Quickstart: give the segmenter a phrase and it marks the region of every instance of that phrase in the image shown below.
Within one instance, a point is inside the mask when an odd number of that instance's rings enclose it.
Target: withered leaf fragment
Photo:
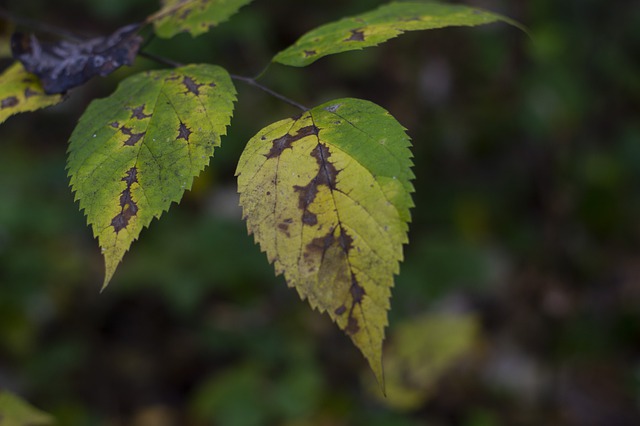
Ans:
[[[123,27],[106,37],[98,37],[79,42],[61,41],[54,43],[41,42],[32,34],[14,33],[11,40],[12,55],[22,63],[26,70],[38,76],[46,94],[63,93],[72,88],[82,85],[96,75],[107,76],[122,66],[132,64],[138,52],[142,38],[136,34],[141,24],[132,24]]]

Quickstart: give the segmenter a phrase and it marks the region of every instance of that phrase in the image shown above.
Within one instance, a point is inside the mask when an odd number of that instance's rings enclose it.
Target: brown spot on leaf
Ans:
[[[27,99],[33,96],[37,96],[41,94],[42,93],[33,90],[29,87],[27,87],[26,89],[25,87],[24,95]]]
[[[110,123],[110,126],[114,128],[119,128],[120,126],[121,125],[117,122],[114,122]]]
[[[364,41],[365,38],[364,33],[361,29],[354,29],[356,30],[351,30],[351,36],[342,41],[348,42],[346,41]]]
[[[192,93],[197,96],[199,96],[200,92],[199,93],[199,88],[203,86],[203,84],[199,84],[194,81],[193,79],[186,75],[183,79],[182,83],[187,89],[188,90],[184,93]]]
[[[311,242],[306,245],[306,249],[304,255],[305,257],[309,257],[313,253],[320,254],[323,258],[325,253],[333,244],[335,240],[333,233],[333,229],[331,229],[328,234],[323,237],[318,237],[314,238]]]
[[[363,287],[358,284],[355,278],[355,277],[352,276],[352,283],[350,288],[350,292],[353,299],[354,304],[358,304],[361,303],[363,298],[366,293]]]
[[[350,316],[348,319],[348,323],[346,327],[345,328],[345,332],[350,335],[356,334],[360,329],[358,322],[354,317]]]
[[[8,108],[11,107],[15,106],[19,103],[17,98],[14,96],[10,96],[6,98],[5,98],[0,101],[0,109]]]
[[[125,182],[127,186],[125,190],[121,193],[119,201],[121,209],[121,212],[114,217],[111,222],[111,226],[113,226],[116,233],[127,227],[131,218],[137,214],[138,210],[138,205],[132,200],[131,188],[133,184],[138,182],[137,177],[137,168],[134,166],[126,172],[126,175],[121,180]]]
[[[146,133],[146,132],[137,133],[133,133],[131,129],[126,127],[122,127],[121,130],[122,133],[129,136],[129,138],[128,139],[124,141],[124,145],[129,146],[133,146],[143,138]]]
[[[306,58],[307,57],[313,56],[317,54],[316,50],[304,50],[304,54]]]
[[[334,313],[337,315],[343,315],[346,311],[347,309],[345,305],[341,305],[341,306],[336,309],[335,309]]]
[[[338,238],[339,243],[341,247],[345,252],[345,253],[349,251],[353,248],[352,244],[353,242],[353,238],[349,235],[341,227],[341,232],[339,237]]]
[[[289,218],[287,219],[286,219],[282,222],[278,224],[278,229],[282,232],[288,237],[290,237],[289,230],[289,225],[293,223],[293,219]]]
[[[141,120],[145,118],[151,117],[151,115],[148,115],[144,113],[145,104],[141,104],[143,105],[131,109],[132,113],[131,118],[135,118],[139,120]]]
[[[309,206],[313,203],[321,185],[326,185],[330,190],[334,190],[335,188],[338,171],[328,160],[331,155],[328,148],[324,144],[320,143],[312,150],[311,154],[316,160],[319,166],[318,174],[306,185],[302,186],[295,185],[294,190],[299,193],[299,208],[303,210],[303,223],[313,226],[318,223],[316,215],[309,211]]]
[[[302,219],[303,224],[310,226],[314,226],[318,223],[317,216],[317,215],[311,212],[307,209],[306,208],[303,214]]]
[[[296,135],[292,135],[288,133],[281,137],[272,141],[273,145],[266,157],[268,159],[279,157],[286,148],[291,148],[293,142],[294,142],[310,135],[318,135],[319,129],[315,125],[311,125],[302,128],[297,131]]]
[[[189,141],[189,138],[192,133],[190,129],[183,123],[181,121],[179,128],[179,134],[177,138],[178,139],[184,139],[185,141]]]

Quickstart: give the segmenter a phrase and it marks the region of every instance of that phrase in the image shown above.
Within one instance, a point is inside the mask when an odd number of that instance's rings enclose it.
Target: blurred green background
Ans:
[[[329,57],[303,69],[272,66],[261,82],[310,107],[343,95],[369,99],[386,108],[407,128],[414,142],[416,189],[410,239],[393,294],[385,359],[388,393],[382,398],[362,357],[326,316],[310,310],[272,269],[240,220],[233,174],[245,142],[266,124],[298,113],[292,107],[238,82],[239,100],[229,133],[211,164],[181,202],[143,232],[105,292],[99,293],[103,270],[101,254],[69,189],[65,168],[66,141],[90,99],[107,96],[124,76],[158,65],[144,59],[106,79],[96,79],[72,92],[66,102],[48,110],[12,117],[0,127],[0,389],[7,389],[54,416],[58,425],[266,425],[483,426],[506,425],[640,425],[640,14],[635,1],[557,0],[468,0],[466,4],[487,8],[518,20],[530,29],[533,40],[506,24],[410,33],[376,48]],[[146,49],[178,61],[216,63],[239,75],[256,75],[275,54],[307,30],[349,14],[363,12],[384,2],[371,0],[327,1],[257,0],[226,23],[196,39],[184,34],[171,40],[153,40]],[[159,7],[155,0],[3,0],[0,5],[12,13],[88,35],[108,34],[121,25],[141,20]]]

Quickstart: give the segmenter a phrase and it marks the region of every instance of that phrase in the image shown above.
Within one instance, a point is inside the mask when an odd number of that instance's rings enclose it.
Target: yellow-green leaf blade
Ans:
[[[119,263],[131,244],[154,217],[158,217],[174,202],[179,202],[185,190],[190,188],[194,178],[206,167],[229,123],[235,99],[235,90],[227,71],[214,65],[190,65],[172,70],[154,71],[133,76],[123,81],[111,96],[92,102],[81,118],[71,137],[69,149],[68,167],[72,188],[98,240],[105,259],[106,270],[104,286],[108,283]]]
[[[196,36],[206,32],[211,28],[226,20],[235,13],[243,6],[248,4],[253,0],[162,0],[162,9],[147,19],[148,22],[153,22],[156,34],[160,37],[169,38],[181,32],[189,32],[192,36]]]
[[[363,353],[381,384],[383,380],[381,360],[381,349],[394,274],[398,274],[403,244],[407,242],[407,235],[412,186],[410,142],[402,126],[382,108],[367,101],[352,99],[340,99],[316,107],[295,119],[283,120],[265,128],[249,141],[240,159],[237,170],[240,199],[249,230],[275,267],[277,274],[284,273],[288,285],[296,288],[302,299],[308,299],[311,306],[327,313]]]
[[[34,407],[29,403],[6,391],[0,391],[0,425],[5,426],[42,426],[55,424],[52,416]]]
[[[429,2],[395,2],[384,5],[375,10],[324,25],[305,34],[293,45],[277,54],[272,61],[291,66],[306,66],[327,55],[375,46],[408,31],[434,29],[452,26],[473,26],[502,21],[518,26],[515,22],[496,14],[466,6]]]
[[[64,98],[60,95],[46,95],[37,77],[32,74],[27,72],[19,61],[13,64],[0,75],[0,123],[4,122],[10,116],[23,112],[33,111],[57,104]]]

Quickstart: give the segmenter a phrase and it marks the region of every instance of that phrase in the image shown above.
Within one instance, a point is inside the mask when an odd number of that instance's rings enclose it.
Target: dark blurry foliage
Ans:
[[[55,416],[60,425],[464,425],[640,425],[640,58],[640,9],[633,2],[476,0],[467,2],[514,18],[530,28],[533,40],[506,25],[412,33],[373,49],[326,58],[303,70],[276,66],[264,77],[266,84],[309,106],[344,95],[369,99],[387,108],[409,131],[414,143],[416,190],[410,238],[392,301],[389,345],[399,340],[395,332],[427,314],[476,319],[473,336],[430,384],[407,376],[400,382],[428,390],[420,402],[400,408],[368,393],[369,374],[359,353],[327,318],[309,310],[273,271],[246,232],[238,211],[233,170],[245,142],[267,123],[295,114],[292,108],[238,83],[240,101],[231,129],[213,163],[182,202],[145,232],[109,289],[99,295],[103,261],[82,215],[74,204],[64,166],[67,138],[90,99],[110,94],[121,77],[152,66],[143,59],[105,79],[93,80],[61,105],[37,113],[12,117],[0,129],[0,385]],[[184,34],[171,40],[154,40],[148,49],[181,62],[214,62],[247,76],[259,71],[273,54],[314,26],[379,5],[376,1],[256,1],[226,23],[195,40]],[[6,1],[0,4],[15,13],[92,36],[107,34],[124,24],[141,20],[158,5],[152,1]],[[403,350],[389,346],[389,359]]]

